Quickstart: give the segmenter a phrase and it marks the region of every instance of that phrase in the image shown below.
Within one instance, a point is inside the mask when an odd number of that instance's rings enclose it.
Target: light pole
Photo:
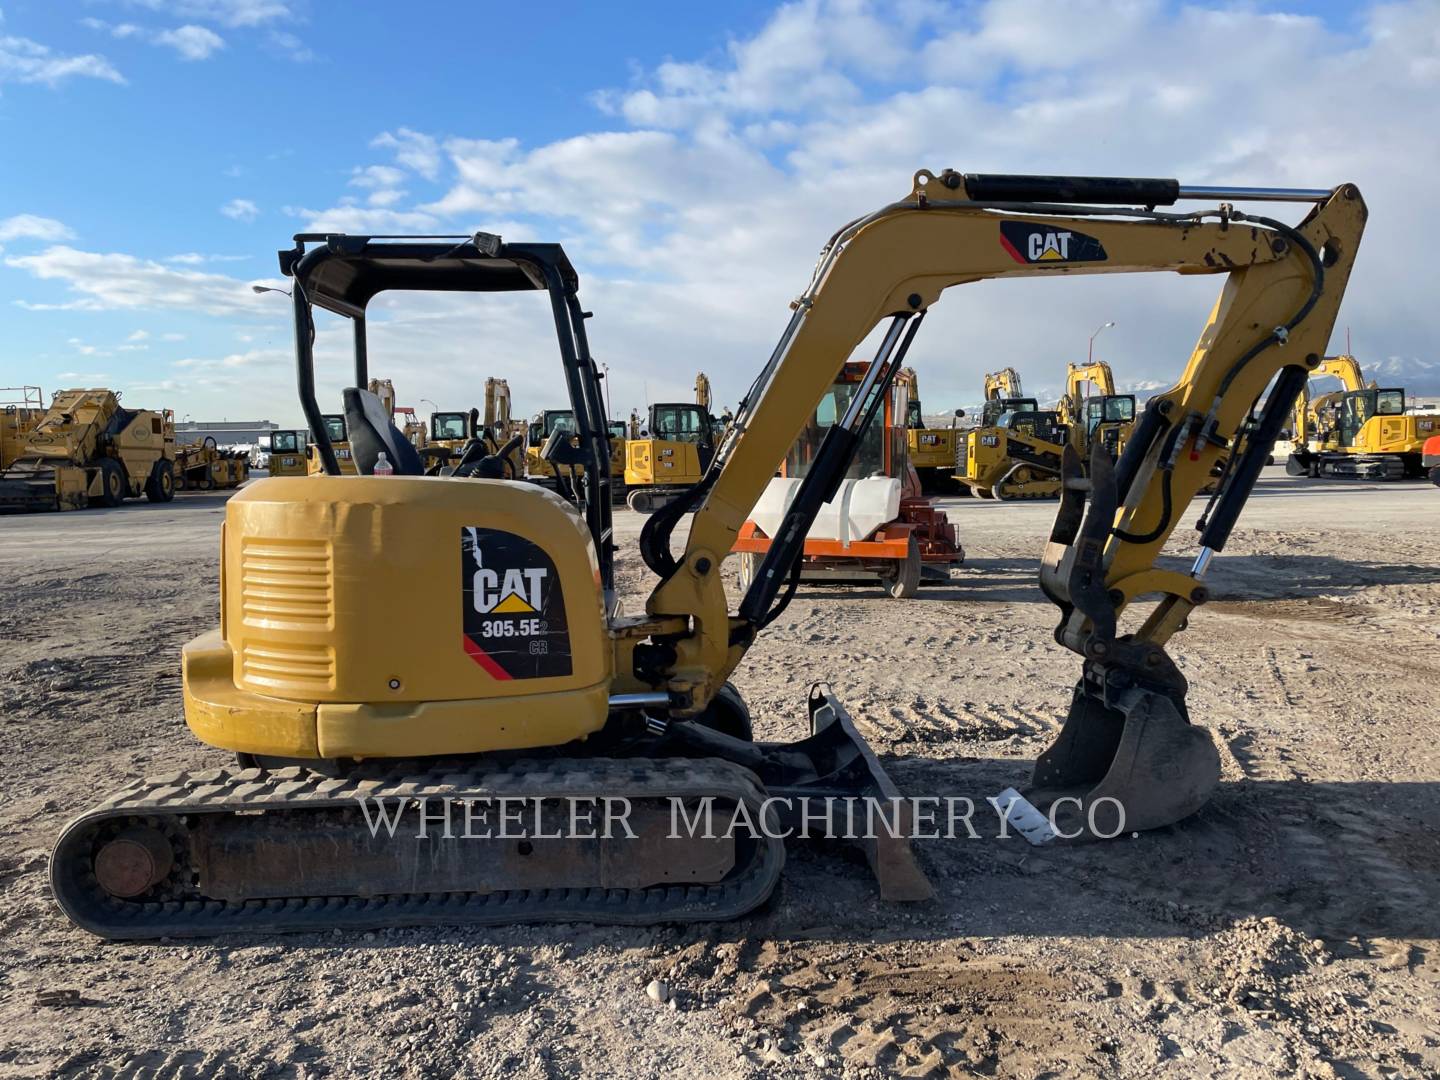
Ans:
[[[434,402],[429,399],[423,398],[419,398],[419,402],[422,406],[428,404],[430,407],[432,412],[439,412],[438,407]]]
[[[253,292],[257,294],[276,293],[287,296],[287,297],[292,295],[290,291],[282,289],[255,284],[251,286]]]
[[[1093,343],[1095,339],[1104,329],[1113,327],[1116,325],[1114,321],[1107,321],[1099,327],[1090,335],[1087,353],[1087,364],[1093,362]]]
[[[607,423],[611,416],[610,386],[609,377],[609,368],[608,363],[601,363],[601,367],[604,374],[605,407]]]

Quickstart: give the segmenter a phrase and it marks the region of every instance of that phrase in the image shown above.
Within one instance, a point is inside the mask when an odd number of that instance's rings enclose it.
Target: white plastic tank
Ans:
[[[881,527],[898,518],[902,485],[898,478],[875,477],[844,480],[834,498],[823,505],[807,533],[807,539],[837,540],[843,543],[870,539]],[[751,518],[766,536],[775,537],[802,481],[798,478],[778,477],[772,479],[751,513]]]

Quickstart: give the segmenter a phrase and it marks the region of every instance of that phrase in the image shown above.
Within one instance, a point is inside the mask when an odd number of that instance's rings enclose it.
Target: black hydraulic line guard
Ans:
[[[1283,424],[1293,411],[1295,402],[1306,385],[1310,373],[1308,367],[1288,366],[1283,369],[1268,398],[1258,424],[1234,469],[1201,536],[1201,544],[1218,552],[1222,551],[1238,517],[1249,497]]]
[[[964,174],[965,190],[972,200],[983,202],[1055,202],[1104,205],[1172,205],[1179,199],[1179,180],[1156,178],[1086,177],[1004,174]]]

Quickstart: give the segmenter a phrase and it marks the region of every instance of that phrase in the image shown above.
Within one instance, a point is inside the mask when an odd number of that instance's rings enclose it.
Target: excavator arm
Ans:
[[[984,378],[984,392],[986,400],[1023,397],[1023,390],[1020,375],[1014,367],[1007,367],[998,372],[986,374]]]
[[[980,176],[920,171],[908,197],[847,225],[831,238],[772,355],[749,392],[701,484],[646,524],[641,553],[662,579],[647,601],[649,644],[636,649],[637,665],[663,684],[677,718],[702,711],[791,593],[807,527],[839,483],[866,420],[894,377],[926,312],[948,288],[988,279],[1166,271],[1223,276],[1224,286],[1177,385],[1150,401],[1118,466],[1097,453],[1094,479],[1085,480],[1073,450],[1067,456],[1065,495],[1045,560],[1041,585],[1063,612],[1056,639],[1086,658],[1088,682],[1108,656],[1124,654],[1125,671],[1164,671],[1163,687],[1183,703],[1183,685],[1162,646],[1206,593],[1200,579],[1211,556],[1221,550],[1283,420],[1309,374],[1321,362],[1365,222],[1366,206],[1352,184],[1324,190],[1185,188],[1170,180]],[[841,366],[877,326],[885,326],[865,382],[829,435],[735,614],[728,609],[719,568],[745,518]],[[1184,510],[1222,456],[1228,473],[1201,537],[1201,554],[1189,575],[1156,568],[1156,560]],[[1313,209],[1297,226],[1235,211],[1226,199],[1309,202]],[[1116,637],[1116,619],[1128,604],[1145,594],[1160,594],[1161,602],[1132,641]],[[1251,407],[1279,375],[1246,453],[1231,456]],[[691,509],[694,517],[682,555],[669,551],[670,530]],[[1188,212],[1156,211],[1184,198],[1211,202],[1212,208]]]

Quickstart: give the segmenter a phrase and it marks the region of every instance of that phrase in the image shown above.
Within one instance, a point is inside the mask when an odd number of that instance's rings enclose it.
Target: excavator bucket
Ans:
[[[1111,706],[1096,696],[1083,684],[1077,686],[1065,724],[1055,742],[1037,761],[1027,799],[1043,809],[1052,809],[1058,835],[1075,839],[1111,838],[1125,831],[1141,831],[1172,824],[1203,808],[1219,780],[1219,755],[1208,731],[1190,723],[1174,700],[1162,693],[1135,687],[1121,692]]]
[[[1104,652],[1092,650],[1059,737],[1037,762],[1027,800],[1050,812],[1059,834],[1072,839],[1101,838],[1173,824],[1202,808],[1219,780],[1219,757],[1209,732],[1190,723],[1184,704],[1185,681],[1161,647],[1116,634],[1116,615],[1104,581],[1104,547],[1118,504],[1115,464],[1098,441],[1092,449],[1088,480],[1073,446],[1064,447],[1061,503],[1042,564],[1041,587],[1062,612],[1060,641],[1074,613],[1084,614]]]

